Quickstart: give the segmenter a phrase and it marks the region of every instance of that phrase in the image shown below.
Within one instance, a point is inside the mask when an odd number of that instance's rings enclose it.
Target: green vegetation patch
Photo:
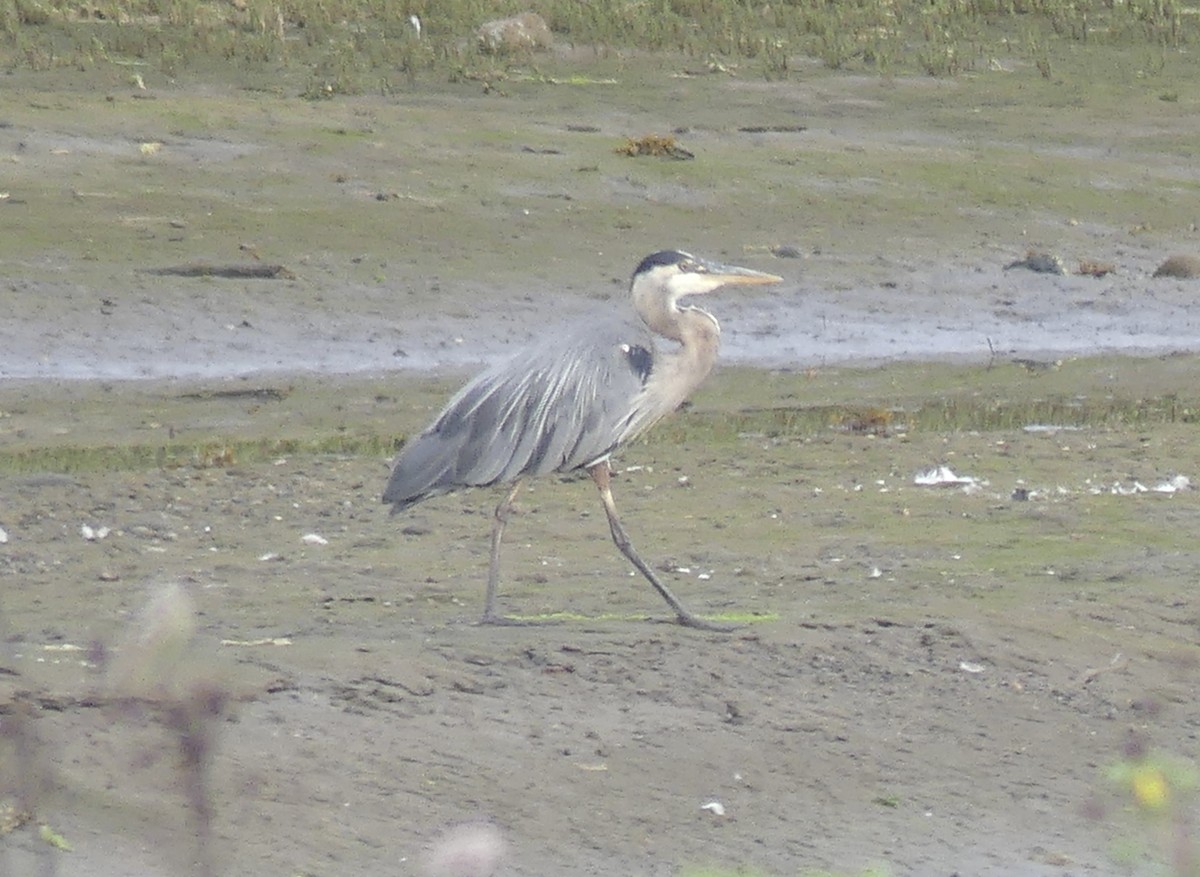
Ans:
[[[528,64],[546,56],[523,50],[502,58],[482,49],[474,33],[485,20],[532,9],[543,17],[560,46],[587,47],[599,54],[638,50],[683,56],[716,73],[745,65],[764,78],[786,78],[800,56],[816,58],[829,68],[952,76],[988,67],[996,58],[1017,54],[1051,78],[1061,46],[1137,46],[1161,50],[1195,45],[1200,29],[1195,10],[1179,0],[1121,3],[990,0],[917,2],[771,3],[740,0],[658,0],[648,3],[542,0],[529,4],[482,4],[473,0],[392,4],[363,0],[237,0],[231,3],[200,0],[94,0],[81,4],[64,0],[6,0],[0,7],[0,28],[7,65],[38,69],[124,65],[135,73],[139,64],[174,75],[185,69],[203,69],[215,59],[265,71],[287,71],[290,81],[312,99],[403,88],[419,75],[482,81],[495,88],[512,62]]]
[[[915,435],[973,433],[1025,434],[1024,430],[1098,429],[1131,435],[1158,426],[1191,427],[1200,421],[1200,358],[1179,356],[1153,359],[1084,359],[1067,361],[1039,373],[1009,362],[976,366],[916,362],[869,369],[837,368],[801,373],[735,368],[724,369],[696,397],[689,409],[660,424],[641,441],[656,450],[689,444],[735,444],[752,435],[772,439],[902,438]],[[301,454],[326,454],[389,457],[402,445],[405,435],[426,425],[458,383],[454,380],[433,380],[410,375],[382,378],[299,378],[277,383],[242,382],[240,386],[136,382],[67,385],[58,399],[19,384],[0,388],[0,472],[126,470],[159,467],[222,467]]]

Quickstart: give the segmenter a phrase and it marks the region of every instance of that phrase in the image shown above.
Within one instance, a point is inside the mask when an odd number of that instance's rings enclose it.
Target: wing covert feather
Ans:
[[[479,375],[458,392],[429,427],[408,442],[399,455],[383,498],[398,510],[433,495],[468,486],[482,486],[584,466],[606,457],[625,435],[648,373],[654,344],[648,330],[639,323],[607,317],[580,326]]]

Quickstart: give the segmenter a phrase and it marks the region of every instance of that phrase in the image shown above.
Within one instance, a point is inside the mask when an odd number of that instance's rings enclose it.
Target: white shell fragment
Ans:
[[[709,811],[714,815],[720,817],[725,816],[726,812],[724,805],[718,801],[713,800],[702,805],[699,809]]]
[[[1114,483],[1111,489],[1111,493],[1118,495],[1130,495],[1148,492],[1148,488],[1136,480],[1129,485],[1126,485],[1119,482]]]
[[[1114,495],[1125,496],[1151,492],[1170,494],[1190,489],[1190,479],[1183,475],[1177,475],[1171,478],[1161,482],[1152,487],[1148,487],[1139,481],[1135,480],[1129,483],[1115,482],[1108,488],[1092,489],[1093,494],[1107,491]]]
[[[452,827],[436,840],[428,854],[422,871],[430,877],[490,877],[500,869],[507,855],[508,845],[500,829],[489,823],[468,823]]]
[[[948,466],[940,465],[931,469],[917,473],[914,478],[914,484],[922,486],[961,486],[974,485],[978,480],[970,476],[957,476]]]
[[[308,533],[301,537],[301,541],[309,545],[327,545],[328,541],[326,538],[316,533]]]
[[[965,661],[960,661],[959,665],[959,669],[965,672],[973,674],[977,674],[985,672],[985,666],[976,663]]]
[[[1024,426],[1023,431],[1027,433],[1048,433],[1053,434],[1062,431],[1080,431],[1083,427],[1072,425],[1048,424],[1037,423]]]
[[[1161,493],[1173,493],[1185,490],[1190,489],[1190,480],[1187,476],[1181,475],[1177,475],[1157,485],[1152,490]]]
[[[7,531],[2,527],[0,527],[0,544],[7,544],[9,537]]]
[[[81,525],[80,531],[83,538],[88,541],[99,541],[105,539],[110,532],[109,528],[104,526],[94,529],[86,523]]]

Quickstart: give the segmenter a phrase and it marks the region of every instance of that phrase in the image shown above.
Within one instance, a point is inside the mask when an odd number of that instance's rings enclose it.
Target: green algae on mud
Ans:
[[[1199,357],[1104,358],[1067,361],[1057,370],[1032,373],[1018,366],[899,365],[873,369],[834,368],[800,373],[727,368],[696,396],[695,403],[619,454],[617,488],[632,520],[652,518],[635,526],[680,549],[664,569],[737,566],[736,578],[755,582],[746,598],[722,596],[707,614],[742,613],[762,624],[780,618],[771,593],[799,582],[825,583],[820,617],[858,614],[867,598],[897,619],[916,619],[934,598],[942,609],[965,600],[984,612],[1011,609],[1051,597],[1086,603],[1135,584],[1145,600],[1171,592],[1194,553],[1180,537],[1197,513],[1192,495],[1136,494],[1180,474],[1195,478],[1200,469],[1195,437]],[[393,448],[434,414],[454,383],[399,374],[368,379],[294,378],[285,382],[240,382],[239,388],[153,383],[66,385],[67,400],[0,387],[0,470],[18,486],[30,472],[102,473],[181,469],[187,479],[218,469],[238,483],[278,463],[326,472],[348,467],[377,473],[360,479],[361,502],[376,501]],[[571,532],[559,525],[535,538],[533,558],[518,550],[507,570],[524,606],[519,617],[562,619],[562,596],[536,563],[537,554]],[[594,497],[584,484],[559,491],[549,477],[535,485],[529,497],[539,531],[557,517],[590,516]],[[486,510],[495,499],[484,490],[418,509],[424,527],[445,528],[456,508]],[[912,475],[941,464],[977,481],[978,493],[914,486]],[[427,568],[430,583],[454,566],[446,557],[421,559],[429,540],[401,537],[409,565]],[[354,563],[390,569],[395,546],[368,538],[359,543]],[[847,428],[842,415],[867,408],[892,413],[876,430]],[[482,546],[488,526],[478,519],[474,533],[455,522],[456,538]],[[598,607],[581,617],[621,621],[628,613]],[[590,545],[582,563],[605,562],[606,547]],[[686,515],[672,521],[673,496],[686,496]],[[689,588],[717,596],[708,584],[686,576]],[[842,590],[847,579],[869,583],[872,588]],[[929,592],[935,582],[948,582],[952,590]],[[457,599],[442,612],[461,612]]]
[[[837,623],[863,615],[911,624],[928,617],[988,617],[991,613],[1036,611],[1038,628],[1057,636],[1104,604],[1148,605],[1178,592],[1200,558],[1190,537],[1200,515],[1194,491],[1153,492],[1174,476],[1200,473],[1195,419],[1166,404],[1146,405],[1149,385],[1189,400],[1197,359],[1080,360],[1039,378],[1018,367],[905,366],[792,374],[728,368],[684,411],[617,456],[615,489],[629,529],[695,612],[764,623]],[[287,576],[334,595],[345,563],[367,577],[350,589],[389,601],[388,618],[416,600],[426,617],[446,622],[475,616],[494,491],[475,490],[421,504],[401,529],[379,503],[391,441],[428,421],[448,387],[394,375],[384,380],[297,380],[285,392],[227,396],[190,387],[133,384],[72,390],[71,407],[43,394],[18,400],[4,387],[0,470],[9,513],[66,502],[80,483],[92,497],[85,520],[107,515],[117,532],[137,531],[166,488],[179,559],[160,566],[157,575],[196,574],[191,557],[212,538],[199,531],[196,506],[213,522],[225,564],[279,549],[303,526],[319,526],[332,547],[286,560]],[[530,485],[508,547],[501,607],[522,618],[579,617],[616,624],[660,609],[648,587],[624,581],[587,479],[546,477]],[[964,397],[954,412],[957,425],[899,415],[884,429],[864,434],[829,420],[843,406],[888,404],[903,387],[901,411],[943,407],[951,390]],[[141,433],[166,431],[168,422],[120,426],[169,411],[178,434],[223,451],[208,458],[180,453],[178,461],[161,467]],[[1046,391],[1102,399],[1070,423],[1023,422],[1018,413],[1041,414]],[[971,489],[914,485],[914,474],[941,465],[975,481]],[[89,574],[133,576],[141,561],[121,552]],[[261,565],[245,573],[264,587],[279,574]],[[95,429],[63,426],[68,406]],[[59,465],[69,485],[39,476]],[[994,410],[1001,395],[1010,413],[998,422]],[[50,437],[43,454],[29,452],[40,436]],[[346,441],[337,454],[323,453],[331,441]],[[789,420],[780,411],[814,411]]]
[[[1200,358],[1173,356],[1157,359],[1102,358],[1067,361],[1058,370],[1033,373],[1006,363],[992,367],[924,364],[786,372],[725,368],[696,396],[693,405],[618,454],[618,491],[647,513],[640,491],[665,494],[659,516],[684,503],[687,548],[676,565],[703,568],[711,551],[756,559],[744,575],[764,576],[760,604],[722,608],[775,617],[768,590],[799,578],[838,582],[842,563],[867,573],[928,582],[951,576],[961,597],[998,607],[1019,605],[1035,582],[1077,582],[1071,588],[1103,594],[1106,581],[1137,582],[1147,595],[1172,586],[1161,565],[1141,563],[1146,550],[1186,558],[1180,526],[1195,513],[1193,493],[1124,495],[1200,469],[1196,432]],[[0,471],[17,486],[31,473],[67,473],[74,477],[144,471],[225,471],[235,483],[277,462],[319,469],[367,466],[379,477],[361,480],[362,501],[372,500],[383,486],[387,460],[406,434],[427,424],[456,383],[396,374],[368,379],[295,378],[201,385],[170,383],[64,384],[58,396],[43,387],[0,386]],[[546,516],[587,514],[595,499],[584,485],[559,492],[548,478],[528,499]],[[978,494],[912,485],[913,474],[943,464],[978,481]],[[517,559],[511,573],[536,601],[546,578]],[[358,562],[389,566],[392,547],[383,542],[360,547]],[[867,431],[846,425],[845,414],[866,410],[890,414]],[[472,490],[450,505],[486,509],[493,498]],[[444,520],[445,502],[418,514]],[[563,611],[548,594],[545,613]]]
[[[646,616],[641,614],[615,613],[603,613],[596,615],[585,615],[575,612],[556,611],[532,615],[505,615],[507,619],[522,623],[535,623],[565,621],[586,622],[624,622],[645,620]],[[703,620],[720,623],[743,625],[779,621],[778,615],[773,613],[756,613],[730,611],[704,615]]]
[[[893,77],[880,79],[814,72],[802,81],[769,83],[748,78],[676,77],[682,59],[544,59],[547,73],[589,72],[619,77],[613,89],[519,83],[504,97],[480,95],[476,84],[424,83],[393,97],[357,97],[316,104],[283,94],[246,91],[234,72],[210,87],[146,73],[149,95],[129,89],[120,68],[86,76],[16,73],[6,85],[8,125],[35,133],[6,183],[22,217],[0,241],[0,258],[35,274],[68,260],[85,282],[206,253],[215,258],[251,241],[268,259],[319,273],[323,254],[337,255],[340,277],[384,287],[400,274],[449,281],[486,274],[498,282],[526,280],[536,264],[548,284],[612,270],[597,254],[619,252],[629,237],[667,228],[699,250],[798,243],[865,264],[876,253],[911,249],[917,240],[949,255],[990,240],[1016,245],[1014,228],[1034,242],[1089,251],[1121,241],[1120,232],[1137,228],[1143,240],[1191,232],[1198,190],[1187,160],[1198,133],[1187,84],[1197,77],[1193,55],[1172,52],[1152,68],[1136,50],[1095,46],[1065,54],[1058,74],[1049,81],[1022,63],[946,81]],[[699,158],[692,162],[636,162],[612,152],[625,136],[675,129]],[[749,134],[740,127],[796,124],[805,122],[799,134]],[[426,285],[416,284],[404,294],[425,305],[437,298]],[[885,110],[892,135],[872,137]],[[405,235],[404,259],[396,259],[397,229]],[[465,258],[460,241],[473,241],[472,258]],[[1166,92],[1185,94],[1175,103],[1159,99]]]
[[[297,352],[315,337],[330,343],[329,371],[464,361],[479,339],[516,343],[551,308],[573,312],[617,297],[645,247],[676,246],[733,259],[773,260],[772,246],[786,243],[804,258],[768,266],[810,289],[863,296],[875,312],[888,308],[888,289],[948,297],[980,314],[994,313],[1020,344],[1023,306],[1007,309],[991,275],[1031,245],[1120,265],[1118,275],[1091,288],[1063,288],[1062,313],[1078,308],[1117,319],[1145,295],[1154,258],[1193,246],[1198,189],[1188,156],[1200,133],[1184,81],[1196,72],[1193,55],[1172,54],[1158,67],[1116,80],[1137,65],[1127,48],[1094,47],[1065,59],[1055,80],[1019,63],[946,81],[898,77],[881,79],[815,70],[782,83],[748,77],[678,75],[683,58],[546,58],[546,74],[587,72],[617,78],[616,86],[582,87],[521,80],[505,95],[481,94],[476,83],[419,82],[403,94],[348,97],[315,104],[286,93],[249,90],[235,69],[210,82],[146,75],[146,93],[127,84],[127,73],[14,72],[6,83],[6,136],[12,144],[0,248],[0,310],[18,317],[4,328],[28,346],[13,376],[169,375],[173,369],[307,368]],[[288,268],[294,280],[237,282],[157,277],[146,270],[196,261],[227,262],[256,256]],[[697,158],[686,163],[630,159],[613,151],[627,136],[672,130]],[[104,329],[86,338],[65,328],[95,321]],[[1164,91],[1180,91],[1178,102],[1158,99]]]
[[[410,432],[425,426],[456,386],[455,380],[404,373],[364,378],[295,376],[214,382],[69,382],[52,389],[41,383],[16,382],[0,385],[0,472],[67,471],[146,468],[157,466],[218,466],[298,454],[390,456]],[[911,362],[875,368],[826,368],[797,372],[728,367],[719,371],[682,413],[664,422],[642,441],[665,447],[680,442],[729,443],[751,433],[775,437],[813,437],[841,432],[934,433],[1017,431],[1031,425],[1065,428],[1138,429],[1200,422],[1200,358],[1188,355],[1153,358],[1080,358],[1034,372],[1009,362],[978,366]],[[855,425],[873,412],[882,418],[877,425]]]

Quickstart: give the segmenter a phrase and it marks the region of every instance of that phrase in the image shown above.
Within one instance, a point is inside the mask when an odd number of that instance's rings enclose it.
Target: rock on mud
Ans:
[[[1173,255],[1165,260],[1155,271],[1152,276],[1156,278],[1167,278],[1194,279],[1200,276],[1200,258],[1189,255]]]
[[[543,17],[533,12],[526,12],[516,16],[487,22],[480,26],[476,35],[479,48],[484,52],[491,54],[506,54],[549,49],[553,42],[550,28]]]
[[[1114,263],[1103,261],[1086,259],[1079,262],[1078,271],[1078,275],[1100,278],[1116,272],[1117,267]]]
[[[1039,273],[1066,275],[1068,272],[1061,258],[1048,252],[1029,250],[1024,259],[1015,261],[1005,266],[1005,270],[1016,268],[1022,268]]]

